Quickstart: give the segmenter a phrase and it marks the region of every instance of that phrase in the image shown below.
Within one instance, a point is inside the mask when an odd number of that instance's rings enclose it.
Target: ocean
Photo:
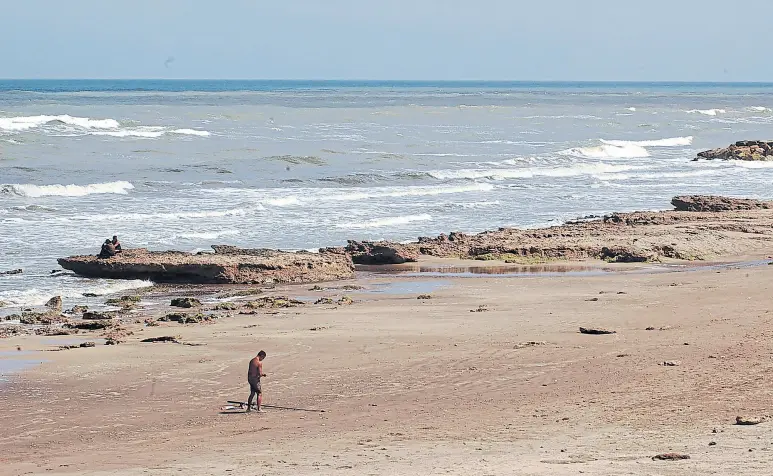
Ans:
[[[150,284],[142,281],[85,280],[67,273],[52,274],[59,256],[97,253],[103,240],[117,233],[124,247],[197,251],[219,244],[298,250],[345,244],[347,239],[405,240],[452,231],[475,232],[506,226],[529,227],[556,225],[568,219],[617,211],[668,209],[672,195],[701,193],[773,199],[773,163],[692,162],[697,151],[726,145],[740,139],[773,139],[773,84],[290,81],[0,80],[0,271],[23,267],[23,275],[0,276],[0,298],[7,310],[40,303],[61,294],[68,305],[80,302],[84,293],[107,294]]]

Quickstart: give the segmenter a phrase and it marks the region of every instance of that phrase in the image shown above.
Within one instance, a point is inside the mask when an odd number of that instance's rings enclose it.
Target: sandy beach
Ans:
[[[651,266],[604,265],[624,272],[589,271],[558,276],[491,275],[431,277],[359,272],[356,280],[331,284],[364,286],[359,292],[334,289],[311,291],[310,285],[278,287],[268,294],[292,296],[308,304],[245,315],[233,314],[208,324],[163,323],[154,327],[132,326],[134,334],[120,345],[47,352],[61,345],[96,339],[93,333],[56,337],[19,336],[0,340],[1,361],[22,360],[38,362],[0,384],[4,410],[0,416],[0,453],[4,474],[250,474],[517,474],[522,475],[617,474],[766,474],[773,465],[773,439],[768,422],[755,426],[735,425],[736,416],[766,416],[769,412],[773,316],[768,305],[773,285],[773,266],[723,267],[652,273],[642,271]],[[264,415],[220,410],[227,400],[247,399],[246,363],[261,349],[267,350],[264,404],[295,409],[268,408]],[[319,297],[339,298],[346,293],[356,301],[350,305],[313,305]],[[654,461],[651,457],[668,451],[690,455],[689,461]],[[180,336],[180,343],[140,343],[141,339],[166,335]],[[609,335],[581,335],[578,327],[599,327],[617,331]],[[434,259],[430,265],[467,267],[471,263]],[[139,314],[164,313],[150,305]],[[586,262],[581,265],[599,270],[602,263]]]

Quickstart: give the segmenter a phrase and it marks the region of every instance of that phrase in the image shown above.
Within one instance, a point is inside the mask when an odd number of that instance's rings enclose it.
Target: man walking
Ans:
[[[256,357],[250,360],[248,372],[248,381],[251,391],[248,402],[247,412],[251,412],[253,399],[257,394],[257,399],[256,412],[265,412],[261,408],[262,400],[261,377],[266,377],[266,375],[263,371],[262,362],[267,355],[265,351],[261,350]]]

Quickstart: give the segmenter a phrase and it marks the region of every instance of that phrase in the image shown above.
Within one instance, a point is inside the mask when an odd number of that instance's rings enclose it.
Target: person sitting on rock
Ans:
[[[114,235],[112,239],[112,244],[115,250],[115,253],[121,253],[122,251],[121,245],[117,237],[117,235]]]
[[[116,252],[114,245],[110,239],[106,239],[102,246],[101,250],[98,256],[98,258],[102,259],[106,259],[115,256]]]

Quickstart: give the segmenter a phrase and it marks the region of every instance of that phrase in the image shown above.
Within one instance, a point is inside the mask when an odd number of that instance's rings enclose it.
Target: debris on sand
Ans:
[[[665,361],[661,364],[662,366],[671,367],[680,366],[682,362],[678,361]]]
[[[327,297],[324,297],[320,298],[313,303],[316,305],[333,305],[334,303],[333,299]]]
[[[616,331],[602,328],[592,328],[580,327],[579,332],[583,334],[598,335],[612,334],[616,334]]]
[[[690,455],[678,453],[662,453],[664,454],[659,454],[652,457],[652,460],[669,461],[675,461],[691,459]]]
[[[329,328],[325,326],[316,326],[318,327],[313,327],[308,330],[313,331],[319,331],[324,330]]]
[[[354,300],[348,296],[344,296],[337,300],[337,304],[340,305],[350,305],[354,303]]]
[[[757,425],[762,423],[766,421],[766,417],[760,416],[736,416],[736,425]]]
[[[538,346],[547,345],[547,342],[543,341],[525,341],[527,342],[522,342],[514,345],[513,349],[521,349],[529,347],[533,347]]]
[[[429,294],[422,294],[416,297],[418,298],[416,299],[421,300],[427,300],[432,299],[432,296]]]
[[[181,343],[178,336],[161,336],[157,337],[153,337],[144,339],[139,342],[148,343],[166,342],[177,343]]]
[[[599,299],[598,297],[595,297],[587,299],[584,301],[589,302],[595,302],[599,301]]]
[[[471,312],[485,312],[489,311],[489,310],[486,305],[479,305],[477,309],[473,309],[469,311]]]
[[[96,343],[91,341],[87,341],[77,345],[64,345],[60,346],[56,349],[53,350],[58,351],[59,351],[75,349],[80,348],[88,348],[95,347]]]

